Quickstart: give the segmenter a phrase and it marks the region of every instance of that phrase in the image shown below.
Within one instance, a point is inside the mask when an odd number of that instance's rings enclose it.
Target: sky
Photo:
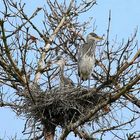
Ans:
[[[81,17],[81,20],[85,20],[89,18],[89,17],[93,17],[93,23],[95,20],[95,24],[97,27],[96,32],[101,35],[106,34],[108,24],[108,20],[109,10],[111,10],[111,19],[110,38],[111,40],[115,38],[117,35],[117,40],[121,42],[122,39],[128,39],[128,37],[132,35],[137,27],[138,27],[138,31],[137,38],[140,42],[140,33],[139,29],[140,23],[140,10],[139,5],[140,7],[140,1],[138,0],[97,0],[97,5],[92,8],[88,13],[89,14],[83,14],[83,17]],[[24,126],[24,122],[23,118],[18,118],[14,112],[7,108],[6,109],[2,108],[0,108],[0,138],[4,139],[5,140],[16,135],[17,135],[18,139],[23,137],[21,132],[23,131]],[[27,11],[28,13],[32,12],[36,5],[41,6],[42,6],[41,0],[32,0],[32,6],[30,2],[27,3]],[[93,28],[93,24],[91,22],[91,29],[89,29],[89,33],[92,28]],[[73,140],[70,136],[68,140]],[[22,0],[26,2],[30,0]],[[140,125],[139,127],[137,126],[138,129],[140,129]],[[108,140],[110,139],[105,139]]]

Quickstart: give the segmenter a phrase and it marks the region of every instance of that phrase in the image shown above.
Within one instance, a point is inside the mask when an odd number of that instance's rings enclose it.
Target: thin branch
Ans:
[[[38,67],[37,72],[35,76],[35,79],[34,80],[36,84],[39,80],[41,75],[40,69],[44,68],[43,67],[43,63],[45,59],[45,57],[50,47],[51,43],[55,38],[60,29],[63,25],[66,19],[69,15],[70,10],[74,1],[75,0],[71,0],[70,3],[70,4],[66,12],[63,16],[63,17],[57,27],[49,38],[49,42],[45,42],[47,43],[45,47],[44,46],[44,51],[42,53],[40,57],[40,59],[38,63]]]

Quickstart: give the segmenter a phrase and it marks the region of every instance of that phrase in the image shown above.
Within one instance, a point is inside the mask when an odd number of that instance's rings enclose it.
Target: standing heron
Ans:
[[[78,74],[80,78],[80,83],[81,85],[81,80],[85,81],[88,80],[89,80],[89,88],[90,86],[90,77],[95,64],[95,53],[96,45],[97,41],[104,40],[102,39],[104,38],[100,37],[94,33],[91,33],[87,35],[86,42],[87,43],[83,44],[83,46],[79,48],[78,53]]]
[[[60,83],[60,87],[73,87],[74,85],[73,81],[69,78],[64,76],[64,68],[66,63],[63,57],[59,56],[58,56],[54,62],[55,64],[59,65],[60,69],[59,73]]]

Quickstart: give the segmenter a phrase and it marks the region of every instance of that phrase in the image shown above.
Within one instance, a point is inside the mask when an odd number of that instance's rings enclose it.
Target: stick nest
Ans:
[[[105,99],[103,95],[95,93],[93,89],[89,91],[86,89],[84,89],[76,87],[71,87],[58,88],[48,91],[45,92],[41,90],[39,86],[31,86],[33,87],[29,89],[31,90],[24,89],[23,94],[22,92],[24,99],[23,97],[22,104],[20,101],[20,109],[18,110],[19,114],[22,114],[28,118],[28,119],[32,118],[36,121],[34,122],[39,122],[43,123],[43,122],[55,124],[56,126],[60,125],[62,127],[66,126],[69,122],[73,122],[77,121],[80,117],[85,116],[89,113],[91,109],[94,109],[96,105],[97,105]]]

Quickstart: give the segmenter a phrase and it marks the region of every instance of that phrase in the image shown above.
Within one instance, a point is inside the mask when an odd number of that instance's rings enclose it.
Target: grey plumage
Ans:
[[[96,42],[100,40],[102,40],[102,38],[98,36],[94,33],[89,33],[91,34],[88,34],[86,41],[85,45],[84,43],[83,45],[78,51],[78,74],[81,80],[85,81],[89,79],[90,79],[90,78],[92,71],[93,68],[95,64],[95,56]]]
[[[58,56],[54,63],[57,63],[55,64],[59,65],[60,69],[59,73],[60,83],[60,87],[69,87],[74,86],[74,85],[73,81],[69,78],[64,76],[64,68],[66,63],[63,57],[59,56]]]

